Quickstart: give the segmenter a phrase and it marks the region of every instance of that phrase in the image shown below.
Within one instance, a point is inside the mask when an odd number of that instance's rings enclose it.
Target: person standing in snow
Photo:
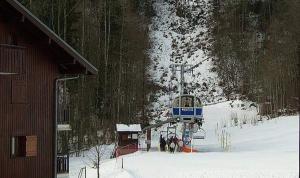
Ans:
[[[170,152],[173,153],[174,153],[175,148],[175,144],[173,140],[170,144]]]
[[[166,144],[166,140],[163,138],[162,137],[161,150],[164,151],[165,151]]]
[[[167,138],[166,141],[166,147],[168,152],[170,149],[169,145],[170,147],[170,138]]]
[[[173,142],[173,136],[171,136],[168,140],[167,142],[168,146],[168,150],[171,152],[170,144]]]
[[[178,149],[178,138],[175,136],[173,140],[175,144],[175,148],[174,151]]]
[[[183,148],[183,141],[181,140],[178,141],[178,146],[179,152],[181,152]]]
[[[160,144],[163,138],[161,133],[160,135],[160,140],[159,138]]]
[[[159,138],[160,146],[160,151],[164,150],[163,149],[162,147],[163,143],[163,138],[161,134],[160,136],[160,140]]]

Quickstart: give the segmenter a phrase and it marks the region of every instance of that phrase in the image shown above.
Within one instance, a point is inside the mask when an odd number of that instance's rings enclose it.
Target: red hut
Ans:
[[[141,125],[139,124],[132,124],[128,125],[124,124],[118,124],[116,125],[117,135],[117,140],[118,140],[116,152],[116,156],[118,156],[132,153],[138,151],[138,146],[139,142],[138,138],[139,134],[142,130],[141,129]]]

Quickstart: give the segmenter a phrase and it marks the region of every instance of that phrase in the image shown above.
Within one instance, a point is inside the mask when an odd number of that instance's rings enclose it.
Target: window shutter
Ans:
[[[26,136],[26,156],[37,156],[37,136]]]
[[[4,44],[0,44],[0,73],[7,73],[20,74],[24,72],[23,69],[24,69],[23,64],[24,52],[24,48],[22,47]]]

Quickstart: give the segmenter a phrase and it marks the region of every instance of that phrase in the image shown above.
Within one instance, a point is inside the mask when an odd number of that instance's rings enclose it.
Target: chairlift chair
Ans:
[[[198,132],[194,132],[193,137],[193,139],[205,139],[206,135],[206,133],[204,129],[202,128],[200,128],[196,131]]]

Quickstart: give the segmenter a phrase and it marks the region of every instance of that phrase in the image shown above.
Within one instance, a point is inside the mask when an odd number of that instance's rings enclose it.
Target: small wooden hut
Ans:
[[[129,125],[123,124],[117,124],[116,126],[117,136],[118,144],[117,142],[116,156],[124,155],[138,151],[138,145],[139,143],[138,138],[139,134],[142,130],[141,129],[141,125],[139,124],[133,124]]]

